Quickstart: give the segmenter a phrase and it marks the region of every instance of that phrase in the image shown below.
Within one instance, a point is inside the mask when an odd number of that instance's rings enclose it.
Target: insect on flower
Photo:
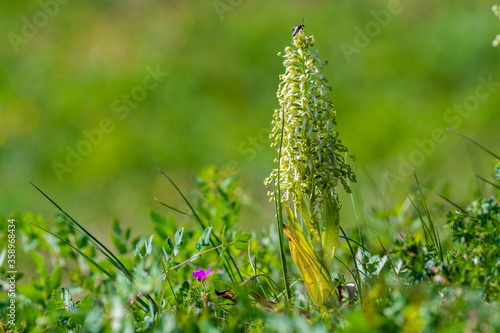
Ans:
[[[203,281],[209,274],[211,270],[211,268],[207,268],[209,269],[206,271],[202,269],[194,271],[193,274],[194,277],[200,281]]]
[[[295,37],[298,32],[302,29],[303,29],[305,25],[304,24],[304,19],[303,19],[301,24],[298,25],[292,28],[295,30],[293,30],[292,37]]]

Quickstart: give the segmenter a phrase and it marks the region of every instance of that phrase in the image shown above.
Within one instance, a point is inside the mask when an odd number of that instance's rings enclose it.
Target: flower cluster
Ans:
[[[293,47],[287,47],[283,56],[286,70],[280,77],[281,82],[277,94],[281,109],[275,109],[273,123],[274,127],[270,136],[274,141],[271,146],[281,151],[279,178],[280,190],[284,190],[285,198],[297,203],[301,201],[304,195],[308,197],[312,207],[318,206],[326,197],[336,199],[334,187],[340,182],[349,194],[350,188],[347,180],[356,181],[355,176],[350,167],[345,161],[344,157],[347,153],[347,148],[342,144],[335,129],[336,125],[335,111],[329,96],[331,89],[323,75],[323,62],[319,59],[317,50],[310,50],[314,42],[314,36],[306,37],[302,28],[293,38]],[[266,186],[278,178],[278,169],[274,169],[265,182]],[[274,192],[269,194],[274,197]]]
[[[498,5],[493,5],[492,8],[493,13],[498,17],[500,18],[500,6]],[[493,46],[496,47],[500,44],[500,35],[497,35],[495,39],[492,43]]]

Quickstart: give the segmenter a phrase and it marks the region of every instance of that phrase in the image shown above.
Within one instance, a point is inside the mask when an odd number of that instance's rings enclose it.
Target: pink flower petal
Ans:
[[[193,272],[193,277],[194,277],[199,280],[202,281],[208,276],[211,270],[211,268],[210,268],[206,271],[202,270],[204,269],[197,270]]]

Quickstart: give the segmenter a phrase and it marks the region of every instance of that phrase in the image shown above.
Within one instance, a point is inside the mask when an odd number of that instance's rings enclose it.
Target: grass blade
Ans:
[[[456,204],[449,199],[440,194],[439,194],[435,192],[434,192],[435,194],[452,205],[458,209],[462,212],[466,213],[466,210],[461,207],[457,204]]]
[[[278,156],[277,177],[275,183],[275,202],[277,214],[277,219],[279,238],[280,252],[280,256],[282,267],[282,272],[284,279],[285,286],[287,298],[290,300],[291,298],[291,292],[288,277],[287,271],[286,258],[284,250],[284,241],[283,220],[283,216],[281,199],[280,180],[280,171],[281,163],[280,165],[281,158],[283,138],[284,128],[284,116],[285,106],[283,102],[282,113],[282,119],[280,140],[280,144]]]
[[[453,130],[449,128],[446,129],[451,132],[464,138],[480,148],[495,158],[500,160],[500,156],[497,155],[485,147],[483,146],[473,139],[460,133]]]
[[[496,184],[495,184],[479,175],[476,174],[476,177],[481,180],[489,184],[498,189],[500,189],[500,186]]]
[[[90,233],[65,211],[47,195],[39,188],[33,183],[29,179],[28,182],[32,185],[44,196],[62,213],[70,219],[74,223],[73,228],[74,225],[78,226],[85,236],[89,238],[90,240],[94,241],[96,246],[101,249],[101,251],[106,257],[110,262],[119,267],[122,272],[130,279],[133,279],[133,275],[128,270],[112,252],[108,249],[96,238]]]

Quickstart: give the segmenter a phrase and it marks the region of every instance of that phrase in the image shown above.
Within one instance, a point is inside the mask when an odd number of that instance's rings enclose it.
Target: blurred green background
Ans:
[[[469,199],[471,190],[482,192],[485,187],[474,179],[474,172],[488,177],[493,171],[492,159],[449,132],[431,145],[432,133],[451,126],[494,150],[500,139],[498,111],[500,88],[497,83],[481,89],[481,79],[499,82],[500,51],[490,44],[500,30],[500,23],[490,10],[495,1],[318,1],[131,1],[3,1],[0,5],[1,48],[0,61],[0,211],[7,215],[16,210],[51,216],[56,209],[25,180],[32,180],[79,221],[92,226],[88,229],[109,234],[111,217],[144,231],[152,229],[146,214],[148,208],[167,213],[152,197],[183,209],[182,201],[157,169],[163,169],[185,192],[193,187],[195,174],[206,164],[215,164],[226,171],[239,170],[247,204],[239,227],[255,230],[273,223],[273,205],[269,205],[263,181],[273,167],[274,151],[268,148],[271,117],[277,105],[276,92],[283,66],[277,53],[290,44],[292,28],[306,18],[306,35],[314,35],[321,58],[330,60],[325,73],[333,88],[331,96],[337,110],[338,130],[344,143],[357,158],[354,166],[359,178],[356,189],[364,209],[404,201],[405,193],[414,181],[406,169],[415,167],[422,183],[459,201]],[[154,89],[144,89],[150,71],[166,73]],[[104,120],[107,131],[93,137],[96,144],[86,145],[85,131],[95,134]],[[70,156],[73,166],[67,166],[68,153],[79,149],[87,154],[80,159]],[[455,105],[466,105],[462,114],[452,111]],[[122,99],[133,96],[128,108]]]

